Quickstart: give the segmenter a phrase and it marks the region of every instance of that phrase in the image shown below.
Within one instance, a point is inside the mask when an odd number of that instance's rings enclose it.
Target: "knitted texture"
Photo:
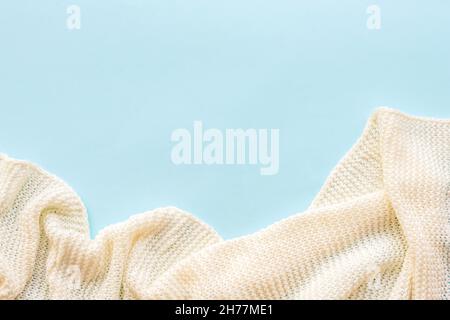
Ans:
[[[254,234],[227,241],[222,240],[213,230],[190,215],[174,208],[161,209],[135,216],[123,223],[106,228],[93,241],[89,237],[86,210],[78,197],[65,183],[30,163],[0,156],[0,298],[7,299],[449,299],[450,292],[450,122],[411,117],[383,107],[372,116],[361,138],[334,170],[320,192],[306,212],[290,217]]]

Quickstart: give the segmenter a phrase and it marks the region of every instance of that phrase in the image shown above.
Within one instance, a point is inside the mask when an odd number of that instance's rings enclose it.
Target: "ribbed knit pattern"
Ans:
[[[372,116],[361,138],[334,170],[318,195],[306,212],[290,217],[254,234],[227,241],[222,240],[213,230],[190,215],[174,208],[161,209],[135,216],[123,223],[106,228],[93,241],[89,237],[86,210],[77,196],[65,183],[30,163],[0,156],[0,298],[7,299],[448,299],[450,294],[450,122],[411,117],[383,107]]]

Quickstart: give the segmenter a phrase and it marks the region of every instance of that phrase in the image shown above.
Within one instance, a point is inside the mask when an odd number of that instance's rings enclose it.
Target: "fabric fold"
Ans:
[[[450,121],[412,117],[387,108],[380,108],[371,117],[360,139],[335,168],[306,212],[294,215],[253,234],[226,241],[222,240],[214,230],[187,213],[175,208],[163,208],[132,217],[128,221],[106,228],[93,241],[89,237],[86,210],[75,192],[62,181],[30,163],[0,156],[0,298],[7,299],[449,299],[450,290]]]
[[[0,205],[1,209],[0,214],[0,299],[120,299],[139,298],[140,286],[150,284],[157,275],[162,273],[174,263],[205,247],[221,240],[219,236],[210,228],[190,215],[176,208],[164,208],[137,215],[122,223],[106,228],[92,241],[89,237],[88,225],[85,207],[71,188],[57,178],[30,163],[0,156]]]

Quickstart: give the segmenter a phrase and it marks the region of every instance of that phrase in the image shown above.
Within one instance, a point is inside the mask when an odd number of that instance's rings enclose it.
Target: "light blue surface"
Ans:
[[[450,1],[306,1],[212,0],[32,1],[15,1],[0,2],[0,151],[13,157],[32,160],[68,182],[79,194],[88,208],[93,235],[109,224],[123,221],[133,214],[162,206],[173,205],[190,211],[215,228],[226,238],[247,234],[306,208],[331,170],[357,139],[375,106],[386,105],[417,115],[450,118]],[[201,120],[207,128],[279,128],[281,137],[280,172],[275,176],[261,176],[254,166],[174,166],[170,160],[171,132],[177,128],[191,128],[194,120]],[[81,30],[69,31],[66,27],[66,9],[71,3],[81,7]],[[382,30],[368,30],[366,9],[373,3],[381,7]]]

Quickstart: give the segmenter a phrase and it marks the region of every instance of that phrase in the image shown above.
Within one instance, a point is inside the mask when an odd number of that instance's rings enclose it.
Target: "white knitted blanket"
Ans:
[[[361,138],[335,169],[309,209],[304,213],[293,216],[254,234],[224,242],[213,230],[190,215],[175,208],[159,209],[132,217],[128,221],[106,228],[92,241],[89,236],[86,210],[75,192],[61,180],[30,163],[0,156],[0,298],[7,299],[448,299],[450,295],[450,121],[414,118],[389,109],[379,109],[371,118]]]

